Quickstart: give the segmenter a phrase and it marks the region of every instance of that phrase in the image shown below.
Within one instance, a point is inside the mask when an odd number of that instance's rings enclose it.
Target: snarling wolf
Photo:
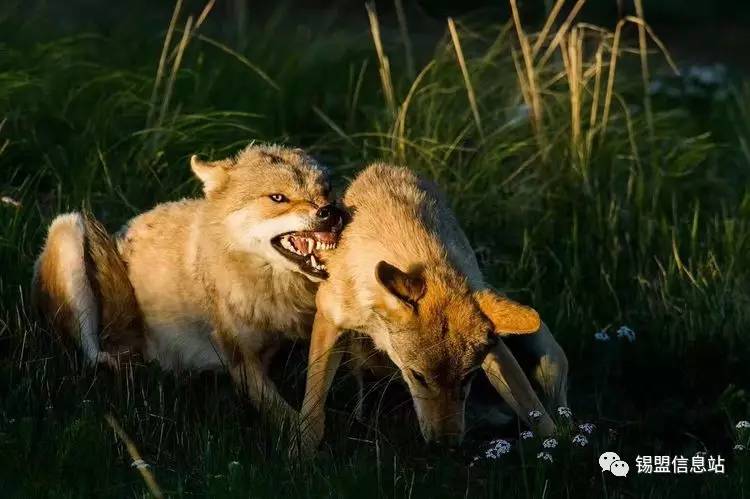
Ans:
[[[474,253],[445,199],[434,185],[405,168],[376,164],[365,169],[351,184],[344,195],[344,207],[352,217],[342,234],[337,248],[325,255],[329,278],[321,284],[316,297],[317,307],[309,355],[306,391],[302,411],[302,444],[307,452],[318,445],[324,430],[324,402],[343,352],[334,345],[344,331],[353,331],[370,338],[376,349],[385,353],[398,368],[411,393],[422,433],[427,442],[459,443],[463,437],[465,401],[475,374],[483,369],[496,389],[523,420],[548,434],[555,426],[517,361],[504,342],[503,336],[524,337],[520,347],[537,361],[531,377],[540,384],[547,403],[566,405],[567,357],[534,310],[514,302],[489,287],[483,280]]]
[[[267,374],[271,358],[284,338],[309,338],[314,312],[314,296],[319,282],[328,276],[321,255],[335,247],[343,223],[342,212],[332,201],[327,170],[299,149],[251,145],[235,156],[211,163],[192,156],[191,169],[203,184],[204,197],[161,204],[133,219],[113,238],[93,218],[77,212],[57,217],[51,224],[45,246],[35,266],[33,292],[36,304],[58,332],[78,345],[89,363],[103,363],[116,367],[121,359],[135,353],[170,370],[228,369],[234,380],[258,406],[270,407],[275,417],[297,417],[279,394]]]

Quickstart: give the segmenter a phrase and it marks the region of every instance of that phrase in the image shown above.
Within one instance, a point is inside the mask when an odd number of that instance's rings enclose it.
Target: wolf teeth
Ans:
[[[316,241],[316,246],[314,247],[318,250],[327,250],[332,249],[336,247],[335,243],[325,243],[320,241]]]
[[[288,236],[281,239],[281,244],[283,248],[289,251],[295,252],[296,253],[297,252],[293,245],[291,244],[290,239]]]
[[[310,262],[311,266],[318,270],[326,270],[326,268],[324,264],[317,261],[313,253],[310,256]]]
[[[285,236],[280,239],[281,246],[286,250],[295,254],[303,256],[311,255],[314,250],[329,250],[337,247],[337,243],[327,243],[311,238],[303,238],[297,237],[296,244],[293,241],[294,235],[290,234]],[[296,245],[302,245],[303,249],[298,249]]]

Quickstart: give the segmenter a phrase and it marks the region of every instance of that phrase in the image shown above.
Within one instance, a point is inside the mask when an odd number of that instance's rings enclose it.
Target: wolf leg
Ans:
[[[223,334],[215,331],[212,336],[220,348],[228,362],[228,370],[238,390],[249,398],[256,408],[264,414],[269,416],[272,422],[279,425],[288,424],[297,425],[299,416],[297,411],[292,408],[280,394],[274,383],[268,375],[268,370],[270,363],[270,358],[275,350],[275,346],[258,352],[242,347],[231,334]]]
[[[336,372],[340,364],[343,351],[333,349],[341,333],[338,327],[327,319],[319,310],[315,315],[308,360],[308,368],[305,393],[301,414],[301,437],[304,450],[310,452],[315,449],[322,439],[325,426],[325,402]]]
[[[543,323],[539,333],[520,337],[516,340],[519,347],[524,350],[524,354],[530,356],[534,359],[534,366],[530,376],[541,386],[543,402],[549,410],[562,406],[567,406],[567,391],[568,361],[564,351],[554,338],[547,326]]]
[[[350,335],[348,339],[346,349],[349,358],[348,363],[348,368],[355,380],[357,387],[357,401],[354,410],[354,416],[357,421],[364,422],[364,395],[365,391],[364,374],[365,366],[368,357],[361,340],[353,335]]]
[[[502,397],[513,409],[521,419],[544,435],[550,435],[556,427],[532,387],[526,375],[504,342],[500,339],[497,344],[485,359],[482,366],[492,384]],[[540,416],[533,419],[529,414],[539,410]]]
[[[230,368],[230,373],[235,383],[243,393],[247,395],[258,409],[269,416],[272,422],[280,426],[285,424],[296,425],[299,417],[297,411],[290,406],[278,391],[275,385],[268,375],[261,361],[254,359],[246,359],[245,361]]]

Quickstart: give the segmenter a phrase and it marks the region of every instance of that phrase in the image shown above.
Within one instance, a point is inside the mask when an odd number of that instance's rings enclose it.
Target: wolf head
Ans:
[[[401,270],[382,260],[376,267],[376,279],[382,288],[375,307],[385,333],[387,353],[399,368],[411,392],[422,433],[426,441],[456,445],[463,439],[465,403],[472,380],[500,336],[506,334],[525,334],[537,332],[541,325],[539,315],[532,309],[516,303],[491,290],[471,291],[465,279],[455,272],[442,266],[423,267]]]
[[[332,202],[327,171],[303,151],[275,146],[260,146],[250,145],[234,157],[207,163],[194,156],[190,159],[192,170],[202,182],[212,222],[226,233],[227,250],[259,256],[274,267],[300,272],[312,280],[326,279],[327,274],[321,253],[336,246],[343,221],[343,213]]]

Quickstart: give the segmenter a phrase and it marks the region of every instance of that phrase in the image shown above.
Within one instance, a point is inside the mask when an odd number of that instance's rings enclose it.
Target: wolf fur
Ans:
[[[533,374],[549,403],[565,403],[567,358],[535,311],[510,300],[486,286],[471,247],[446,201],[434,186],[407,169],[378,163],[365,169],[348,187],[343,202],[351,217],[335,250],[325,255],[329,278],[321,285],[316,296],[317,308],[309,355],[307,385],[302,411],[302,444],[308,451],[319,443],[324,429],[324,402],[343,352],[334,345],[345,330],[369,337],[377,350],[386,354],[399,370],[410,391],[425,440],[457,444],[464,434],[464,406],[473,375],[482,368],[498,391],[522,419],[547,434],[555,427],[516,360],[501,338],[507,335],[528,338],[522,345],[538,362]],[[530,411],[541,411],[538,420],[529,416]]]
[[[147,361],[155,361],[166,370],[227,370],[257,406],[268,407],[277,418],[295,418],[297,413],[280,396],[267,374],[269,363],[283,338],[308,338],[314,314],[314,297],[319,281],[326,276],[322,266],[310,264],[313,248],[298,252],[294,245],[311,241],[311,246],[331,248],[342,223],[340,213],[331,203],[327,171],[301,150],[270,146],[250,146],[234,157],[209,163],[193,157],[190,167],[203,184],[205,197],[161,204],[131,220],[113,240],[93,219],[78,213],[63,215],[54,220],[34,272],[33,292],[42,314],[51,320],[54,329],[78,345],[89,362],[117,365],[117,356],[124,353],[141,355]],[[281,239],[292,252],[280,247]]]

